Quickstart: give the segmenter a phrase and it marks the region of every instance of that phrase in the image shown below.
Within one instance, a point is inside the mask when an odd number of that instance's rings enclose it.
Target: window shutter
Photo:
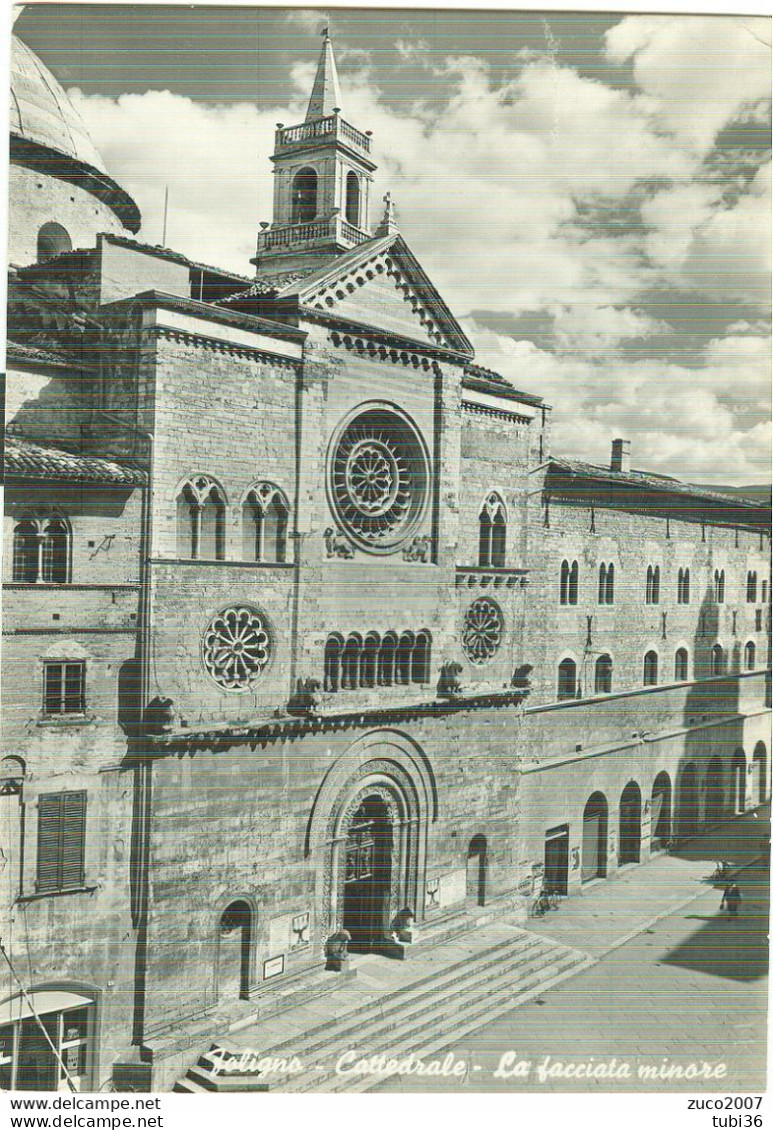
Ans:
[[[82,886],[84,882],[84,865],[86,798],[85,791],[40,796],[38,803],[38,839],[37,890],[50,891]]]
[[[84,881],[84,858],[85,836],[86,792],[63,793],[62,824],[61,884],[63,888],[82,886]]]
[[[60,885],[60,838],[62,794],[40,796],[38,804],[38,848],[37,871],[37,889],[41,891],[56,890]]]

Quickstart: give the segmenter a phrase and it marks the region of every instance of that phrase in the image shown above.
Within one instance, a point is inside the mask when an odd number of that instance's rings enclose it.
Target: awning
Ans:
[[[40,1016],[51,1013],[80,1007],[94,1003],[92,998],[69,992],[56,990],[31,992],[25,996],[20,994],[3,1002],[0,1006],[0,1024],[6,1024],[33,1016],[35,1012]],[[34,1004],[34,1012],[31,1006],[30,1001]]]

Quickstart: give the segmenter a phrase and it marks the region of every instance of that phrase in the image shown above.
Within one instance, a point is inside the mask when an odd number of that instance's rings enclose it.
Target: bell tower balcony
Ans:
[[[318,149],[321,141],[352,149],[360,157],[371,153],[371,136],[370,131],[364,133],[351,125],[336,112],[327,117],[294,126],[277,128],[275,136],[275,156],[310,148]]]

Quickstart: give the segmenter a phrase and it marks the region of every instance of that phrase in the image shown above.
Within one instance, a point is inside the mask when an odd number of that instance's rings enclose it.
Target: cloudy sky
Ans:
[[[604,463],[613,436],[632,438],[635,466],[700,482],[740,484],[770,482],[770,19],[749,17],[352,9],[330,13],[347,119],[374,134],[378,201],[388,187],[397,203],[400,229],[476,345],[478,360],[554,405],[554,451]],[[144,214],[143,240],[161,242],[164,186],[171,196],[167,244],[201,260],[249,274],[258,222],[271,219],[271,155],[275,124],[302,121],[313,77],[325,12],[251,8],[36,4],[21,14],[15,29],[67,87],[112,175],[135,196]]]

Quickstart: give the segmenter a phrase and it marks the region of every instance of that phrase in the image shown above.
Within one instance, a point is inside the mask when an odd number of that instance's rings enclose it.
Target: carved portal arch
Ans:
[[[366,797],[377,796],[383,804],[391,829],[391,861],[389,898],[384,917],[385,929],[390,918],[405,906],[410,906],[419,920],[423,919],[427,836],[429,824],[437,819],[437,792],[433,773],[425,755],[407,736],[395,731],[381,730],[361,738],[344,751],[331,768],[317,793],[307,829],[306,854],[315,860],[320,894],[322,928],[326,935],[341,927],[347,839],[353,818]]]

